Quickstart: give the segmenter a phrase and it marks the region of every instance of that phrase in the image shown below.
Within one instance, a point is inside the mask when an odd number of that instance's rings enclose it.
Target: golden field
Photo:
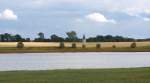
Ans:
[[[58,47],[59,46],[59,42],[23,42],[25,47]],[[103,48],[108,47],[112,47],[112,45],[116,45],[116,47],[130,47],[130,46],[132,42],[99,42],[101,45],[101,47],[105,47]],[[16,47],[17,43],[18,42],[0,42],[0,47]],[[150,46],[150,42],[136,42],[138,48],[139,47],[146,46]],[[86,47],[96,47],[96,45],[98,42],[89,42],[91,43],[86,43]],[[69,42],[65,42],[65,47],[71,47],[72,43]],[[81,47],[82,45],[82,43],[80,42],[75,43],[77,44],[77,47]]]

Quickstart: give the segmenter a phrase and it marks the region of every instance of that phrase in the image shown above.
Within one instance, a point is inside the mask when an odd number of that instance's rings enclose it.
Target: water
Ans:
[[[0,71],[5,71],[24,70],[46,70],[63,69],[84,69],[109,68],[125,68],[144,67],[150,67],[150,54],[149,52],[145,53],[144,52],[142,53],[37,53],[19,54],[0,54]]]

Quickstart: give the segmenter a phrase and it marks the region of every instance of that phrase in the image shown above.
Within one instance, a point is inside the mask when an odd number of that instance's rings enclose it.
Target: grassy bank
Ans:
[[[108,48],[65,48],[51,47],[30,47],[20,48],[10,47],[6,47],[4,48],[0,48],[0,53],[41,53],[56,52],[150,52],[150,47],[138,47],[136,48],[124,47],[120,48],[122,47],[118,48],[120,47],[116,48],[110,48],[112,47]]]
[[[24,71],[4,72],[0,72],[0,82],[3,83],[150,83],[150,68],[137,68],[133,69],[103,69],[97,70],[99,69],[87,70],[89,69],[81,70],[61,70],[43,71]]]

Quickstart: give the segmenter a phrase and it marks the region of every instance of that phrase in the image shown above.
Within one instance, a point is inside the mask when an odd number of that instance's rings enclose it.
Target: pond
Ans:
[[[87,53],[33,53],[15,54],[0,54],[0,71],[7,71],[26,70],[46,70],[65,69],[92,69],[111,68],[127,68],[144,67],[150,67],[150,52],[140,52],[130,53],[126,52],[122,53],[112,52],[107,53],[103,52],[102,53],[98,52],[92,53],[85,52]]]

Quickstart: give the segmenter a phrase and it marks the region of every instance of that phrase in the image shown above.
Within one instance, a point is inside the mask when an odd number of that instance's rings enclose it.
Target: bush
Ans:
[[[72,48],[76,48],[77,47],[75,42],[74,44],[73,42],[72,47]]]
[[[23,48],[24,46],[23,42],[18,42],[17,44],[17,48]]]
[[[101,48],[101,44],[96,44],[96,48]]]
[[[64,42],[60,42],[60,48],[64,48],[65,47]]]
[[[116,48],[116,45],[113,45],[112,48]]]
[[[86,45],[84,44],[83,43],[82,48],[86,48]]]
[[[134,42],[129,46],[132,48],[136,48],[136,43]]]

